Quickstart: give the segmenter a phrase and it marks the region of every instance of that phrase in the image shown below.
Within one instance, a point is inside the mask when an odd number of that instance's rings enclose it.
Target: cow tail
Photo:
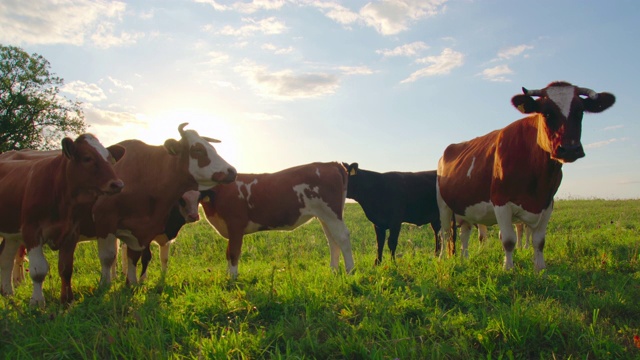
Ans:
[[[344,213],[348,183],[349,176],[348,175],[348,171],[343,164],[339,163],[336,163],[341,177],[342,177],[342,213]]]
[[[451,219],[452,224],[451,229],[452,227],[451,241],[447,241],[448,246],[447,244],[449,255],[451,256],[455,255],[457,235],[457,223],[455,219],[455,214],[456,213],[452,212],[452,221]]]

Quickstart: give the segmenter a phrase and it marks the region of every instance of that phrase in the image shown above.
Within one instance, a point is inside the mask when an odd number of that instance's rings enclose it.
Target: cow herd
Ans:
[[[347,273],[354,268],[349,232],[343,220],[345,199],[350,198],[358,202],[374,227],[378,246],[376,264],[381,262],[388,229],[388,246],[394,258],[402,223],[430,224],[434,233],[437,255],[442,256],[447,241],[450,255],[455,251],[456,227],[460,226],[461,254],[468,257],[468,239],[473,226],[486,231],[486,226],[498,224],[505,257],[504,269],[513,268],[512,254],[518,239],[512,223],[531,237],[536,271],[545,268],[543,253],[546,229],[553,209],[553,198],[561,183],[563,163],[570,163],[586,155],[580,141],[583,112],[602,112],[615,103],[613,94],[575,86],[566,82],[554,82],[539,90],[522,89],[523,93],[512,98],[512,104],[527,116],[493,132],[446,148],[435,170],[419,172],[394,172],[382,173],[361,169],[357,163],[311,163],[268,174],[240,174],[218,155],[212,143],[219,141],[185,129],[186,123],[179,126],[180,140],[169,139],[161,146],[152,146],[137,140],[128,140],[105,148],[94,135],[84,134],[75,139],[64,138],[61,151],[13,150],[0,155],[0,287],[3,295],[12,295],[14,283],[23,276],[20,268],[26,254],[29,258],[29,274],[33,282],[32,305],[44,306],[42,284],[50,268],[42,252],[44,244],[58,251],[58,269],[61,279],[61,302],[68,303],[74,299],[71,284],[74,252],[78,242],[96,239],[102,269],[100,283],[105,286],[111,282],[120,239],[123,243],[123,266],[128,284],[137,284],[136,264],[142,259],[142,280],[151,258],[150,243],[155,240],[161,247],[162,269],[166,270],[170,244],[185,223],[199,220],[198,207],[202,206],[206,219],[228,242],[226,256],[230,275],[236,277],[244,235],[267,230],[292,230],[314,218],[318,219],[328,240],[331,267],[338,270],[341,253]]]

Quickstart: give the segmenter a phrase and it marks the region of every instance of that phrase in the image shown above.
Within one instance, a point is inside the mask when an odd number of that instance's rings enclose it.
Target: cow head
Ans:
[[[354,163],[350,164],[342,162],[342,164],[345,168],[347,172],[348,176],[347,191],[347,197],[354,200],[357,195],[357,185],[359,182],[359,178],[358,176],[359,172],[358,163]]]
[[[62,152],[69,161],[67,168],[67,178],[74,192],[80,202],[91,201],[95,201],[95,197],[102,194],[114,194],[120,192],[124,186],[123,180],[119,179],[112,166],[124,155],[125,151],[124,147],[117,145],[113,145],[107,149],[100,143],[96,137],[90,134],[82,134],[74,141],[69,138],[62,139]]]
[[[184,193],[179,200],[179,210],[181,214],[187,223],[195,222],[199,220],[199,202],[201,193],[198,191],[192,190]]]
[[[188,123],[183,123],[178,128],[181,137],[180,141],[169,139],[165,142],[164,146],[170,154],[183,156],[188,158],[188,170],[198,185],[198,190],[205,190],[213,187],[221,183],[229,183],[235,180],[237,173],[235,168],[227,163],[222,157],[218,155],[215,149],[210,143],[218,143],[221,141],[214,139],[200,136],[195,130],[183,130]]]
[[[566,82],[553,82],[543,89],[539,90],[528,90],[523,87],[523,95],[517,95],[512,98],[512,104],[520,111],[527,114],[534,113],[540,114],[542,120],[538,125],[538,144],[549,153],[552,158],[562,163],[570,163],[585,156],[581,141],[581,125],[584,112],[600,113],[613,105],[615,101],[615,96],[607,92],[597,93],[591,89],[578,87]]]

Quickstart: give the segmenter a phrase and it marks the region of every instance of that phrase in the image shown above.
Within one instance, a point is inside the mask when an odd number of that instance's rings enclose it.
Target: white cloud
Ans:
[[[290,46],[286,48],[279,48],[273,44],[269,43],[266,43],[261,46],[262,49],[270,51],[274,53],[275,54],[279,55],[292,53],[294,49]]]
[[[589,144],[583,147],[590,149],[593,148],[597,148],[604,147],[617,142],[620,142],[628,140],[628,138],[612,138],[610,139]]]
[[[406,44],[396,47],[393,49],[388,49],[376,50],[376,53],[383,55],[384,57],[403,56],[416,56],[420,50],[424,50],[430,47],[423,42],[420,41]]]
[[[143,120],[138,119],[136,115],[129,112],[122,112],[106,110],[97,108],[89,104],[82,107],[88,124],[92,125],[107,126],[118,126],[136,124],[145,124]]]
[[[383,0],[381,1],[367,3],[359,12],[361,17],[367,25],[373,27],[380,33],[384,35],[394,35],[408,29],[409,23],[424,18],[437,15],[440,12],[444,11],[444,5],[447,0]]]
[[[122,32],[116,36],[114,33],[114,23],[105,22],[98,25],[95,33],[91,37],[94,45],[100,48],[107,48],[117,46],[132,45],[140,38],[144,36],[144,34],[139,32],[135,33]]]
[[[424,18],[437,15],[445,10],[444,4],[449,0],[385,0],[370,2],[365,5],[358,11],[353,11],[333,1],[317,0],[301,0],[299,3],[320,9],[327,17],[341,24],[346,25],[356,23],[360,23],[374,28],[380,33],[384,35],[393,35],[408,29],[409,24]]]
[[[111,77],[112,76],[108,76],[109,81],[115,86],[119,88],[130,90],[133,90],[133,86],[122,81]]]
[[[276,10],[280,8],[285,5],[286,1],[284,0],[253,0],[250,2],[237,1],[229,5],[225,5],[221,4],[214,0],[193,0],[194,2],[199,3],[207,4],[212,6],[215,10],[220,11],[225,11],[234,10],[243,13],[253,13],[260,10]]]
[[[271,114],[263,113],[252,113],[246,112],[242,114],[242,117],[250,120],[261,121],[275,121],[285,119],[280,115]]]
[[[479,74],[485,79],[490,81],[499,82],[509,82],[510,80],[505,75],[513,74],[513,72],[508,65],[499,65],[494,67],[485,69]]]
[[[614,126],[609,126],[604,128],[603,130],[606,131],[615,130],[620,129],[624,127],[624,125],[612,125]]]
[[[0,24],[2,24],[2,31],[0,31],[0,42],[16,44],[64,44],[83,45],[87,37],[104,19],[118,19],[125,13],[126,3],[117,1],[96,1],[84,0],[66,1],[32,0],[27,1],[19,0],[3,0],[0,4]]]
[[[417,63],[430,64],[430,65],[413,73],[407,78],[401,81],[401,83],[406,83],[413,82],[423,77],[448,74],[455,68],[462,66],[464,55],[449,48],[445,48],[440,55],[427,57],[416,60]]]
[[[207,53],[207,57],[208,59],[205,63],[208,65],[213,65],[213,66],[221,64],[226,63],[230,60],[230,56],[228,54],[221,52],[213,51],[211,51]]]
[[[79,99],[93,102],[98,101],[105,100],[106,96],[103,91],[98,85],[94,84],[88,84],[82,81],[75,81],[64,85],[61,89],[61,91],[75,95]]]
[[[507,60],[519,55],[523,53],[527,50],[533,49],[533,46],[522,44],[524,45],[520,45],[500,50],[497,55],[499,60]]]
[[[344,75],[370,75],[374,73],[375,72],[366,66],[342,66],[338,68],[338,69],[342,71]]]
[[[229,25],[225,26],[217,32],[219,34],[233,36],[245,37],[254,35],[256,33],[260,33],[268,35],[280,34],[284,32],[287,28],[285,24],[274,17],[270,17],[265,19],[257,20],[250,18],[243,18],[242,21],[247,24],[236,28]]]
[[[266,67],[258,65],[248,60],[244,60],[241,64],[235,67],[234,70],[244,76],[252,87],[258,90],[261,95],[281,100],[290,100],[304,98],[312,98],[327,95],[334,93],[339,86],[339,78],[333,74],[323,73],[296,73],[289,69],[273,72],[268,70]]]

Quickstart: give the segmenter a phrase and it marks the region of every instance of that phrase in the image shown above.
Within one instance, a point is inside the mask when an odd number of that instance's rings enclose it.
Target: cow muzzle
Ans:
[[[578,143],[573,145],[563,145],[559,146],[556,150],[555,158],[559,160],[564,163],[570,163],[576,161],[576,160],[585,156],[584,150],[581,144]]]
[[[234,182],[237,176],[237,172],[235,168],[231,167],[224,172],[217,172],[212,175],[211,179],[215,182],[224,184]]]
[[[110,182],[109,183],[107,187],[103,193],[109,195],[120,193],[124,187],[124,183],[122,180],[118,179]]]

